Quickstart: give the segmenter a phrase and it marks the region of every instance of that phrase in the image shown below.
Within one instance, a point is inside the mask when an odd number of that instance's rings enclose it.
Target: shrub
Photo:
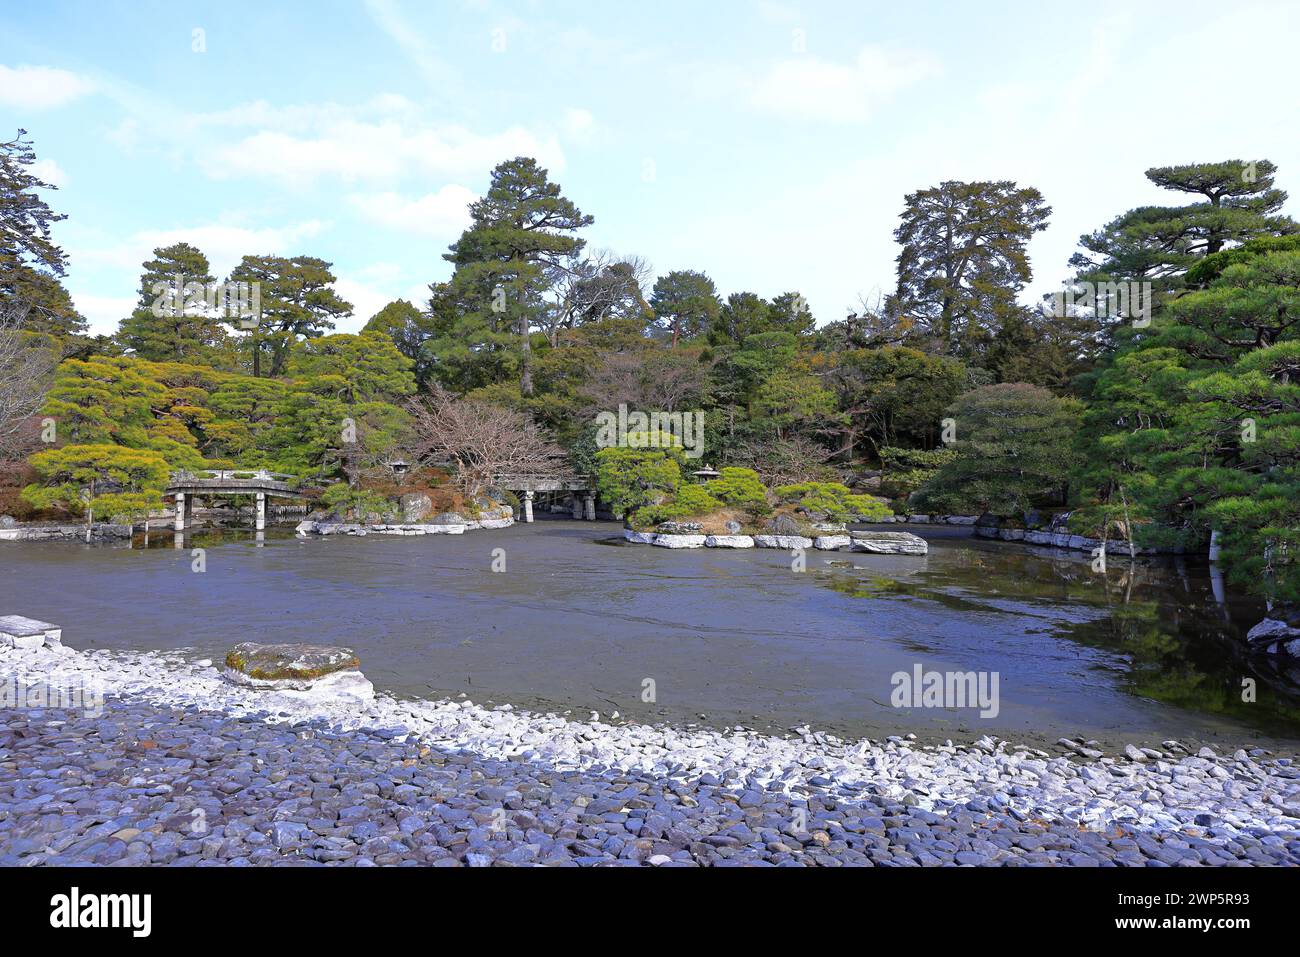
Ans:
[[[676,492],[681,480],[680,450],[612,447],[601,449],[596,455],[596,476],[598,490],[602,499],[617,513],[629,513],[647,504],[656,492]]]
[[[633,524],[639,526],[648,526],[689,517],[706,514],[722,507],[723,503],[711,495],[704,487],[697,485],[687,485],[681,487],[672,501],[655,505],[647,505],[637,509],[633,516]]]
[[[766,490],[756,471],[746,468],[728,467],[721,470],[719,478],[712,480],[704,486],[710,495],[728,505],[743,509],[754,515],[763,515],[770,511]]]
[[[774,491],[782,503],[793,504],[809,512],[817,511],[826,513],[830,521],[841,522],[858,517],[870,521],[888,516],[891,512],[887,505],[872,496],[854,494],[844,485],[837,483],[804,482],[780,487]]]
[[[932,450],[906,449],[894,447],[882,447],[879,451],[882,466],[881,491],[887,497],[905,499],[932,478],[940,469],[954,460],[957,454],[955,450],[945,448]]]
[[[914,506],[924,511],[969,514],[988,512],[1003,516],[1020,514],[1035,505],[1063,503],[1066,475],[1073,462],[1073,437],[1077,429],[1081,406],[1076,400],[1059,398],[1044,388],[1018,383],[982,387],[960,397],[946,412],[957,421],[956,457],[939,469],[912,498]]]
[[[377,513],[383,515],[392,514],[395,510],[393,502],[382,495],[366,489],[354,489],[345,482],[338,482],[325,489],[320,498],[321,502],[333,511],[345,514],[350,513],[358,518],[363,518],[368,514]]]
[[[162,494],[170,475],[167,461],[156,451],[130,448],[108,444],[63,446],[34,454],[28,459],[41,481],[26,487],[22,494],[25,500],[37,509],[62,508],[75,513],[91,507],[96,515],[140,514],[162,507]]]

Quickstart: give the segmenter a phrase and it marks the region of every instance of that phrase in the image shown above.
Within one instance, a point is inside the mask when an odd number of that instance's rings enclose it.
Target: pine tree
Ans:
[[[207,257],[197,248],[183,242],[154,249],[154,258],[143,264],[138,302],[130,317],[122,321],[118,333],[118,339],[123,348],[131,350],[140,358],[153,361],[201,361],[209,358],[212,351],[225,340],[226,334],[207,298],[214,282]]]
[[[446,288],[435,291],[434,311],[449,308],[454,312],[447,360],[469,366],[488,364],[518,366],[521,395],[532,396],[531,335],[545,308],[543,297],[550,282],[548,271],[563,269],[565,261],[578,255],[586,243],[575,234],[594,221],[565,197],[533,158],[519,157],[496,166],[487,195],[470,205],[471,225],[443,257],[456,268]],[[518,343],[517,362],[502,363],[498,351],[507,350],[512,339]],[[457,377],[465,382],[483,378],[464,368]]]
[[[690,270],[677,270],[660,277],[655,283],[650,300],[650,305],[654,315],[651,325],[651,330],[670,336],[672,347],[676,348],[681,340],[690,340],[707,332],[718,317],[721,306],[713,280],[704,273]]]
[[[264,353],[270,356],[269,375],[273,377],[285,374],[292,345],[298,340],[322,335],[335,328],[333,320],[351,314],[352,305],[339,297],[332,287],[335,280],[330,263],[314,257],[245,256],[231,274],[231,282],[259,283],[261,316],[246,340],[252,354],[252,373],[261,377]]]
[[[0,299],[11,303],[16,313],[23,316],[23,327],[30,331],[64,337],[82,334],[87,327],[60,281],[66,274],[67,257],[51,236],[51,225],[66,219],[66,214],[55,214],[38,191],[58,189],[33,173],[36,155],[26,130],[20,129],[14,139],[0,142]]]

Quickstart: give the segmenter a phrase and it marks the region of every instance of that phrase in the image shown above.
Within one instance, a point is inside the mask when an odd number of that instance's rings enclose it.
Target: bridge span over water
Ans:
[[[180,532],[185,530],[187,498],[200,496],[253,496],[256,502],[256,530],[265,531],[267,499],[272,497],[291,498],[303,498],[303,492],[298,486],[294,476],[261,469],[257,470],[215,470],[185,471],[174,473],[164,494],[175,500],[175,531]]]
[[[529,523],[533,522],[533,506],[537,493],[560,493],[567,492],[572,495],[572,515],[574,519],[596,520],[596,491],[594,478],[573,473],[538,474],[528,473],[503,473],[494,477],[494,484],[499,488],[516,493],[520,498],[520,517],[523,522]]]

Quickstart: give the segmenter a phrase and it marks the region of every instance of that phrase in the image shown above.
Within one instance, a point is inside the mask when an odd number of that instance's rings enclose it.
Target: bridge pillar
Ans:
[[[572,498],[572,518],[575,520],[581,520],[583,517],[583,507],[581,498],[575,493]]]
[[[263,532],[266,526],[266,512],[267,496],[263,491],[256,494],[256,531]]]
[[[535,493],[531,490],[524,491],[524,498],[522,504],[522,518],[525,523],[531,523],[534,521],[533,510],[533,504]]]
[[[183,532],[185,528],[185,513],[186,495],[182,491],[175,494],[175,532]]]
[[[595,495],[589,493],[584,498],[584,516],[587,521],[596,521]]]

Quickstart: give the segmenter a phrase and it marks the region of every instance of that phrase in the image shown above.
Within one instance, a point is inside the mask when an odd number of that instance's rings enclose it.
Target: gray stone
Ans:
[[[852,536],[852,550],[881,554],[924,555],[928,553],[928,545],[925,540],[914,534],[903,532],[863,531],[853,531]]]
[[[61,648],[61,628],[53,624],[17,615],[0,616],[0,647],[13,647],[26,650],[34,650],[42,647]]]
[[[797,535],[759,535],[753,537],[754,542],[757,547],[783,549],[789,550],[797,548],[807,549],[813,547],[813,539]]]
[[[408,493],[401,496],[400,503],[404,522],[410,524],[421,522],[431,514],[433,509],[433,503],[429,496],[423,493]]]
[[[708,535],[705,540],[705,546],[711,548],[751,548],[755,547],[754,537],[742,535]]]
[[[702,534],[657,534],[651,544],[660,547],[674,549],[705,547],[706,536]]]

